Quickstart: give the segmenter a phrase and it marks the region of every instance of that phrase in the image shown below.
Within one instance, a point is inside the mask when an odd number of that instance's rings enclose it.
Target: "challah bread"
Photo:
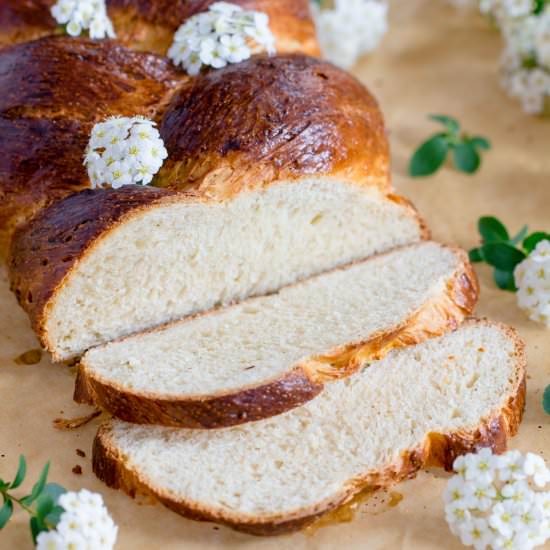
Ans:
[[[113,23],[118,41],[129,48],[157,53],[164,56],[172,42],[174,34],[178,27],[191,16],[207,10],[216,0],[107,0],[108,13]],[[317,56],[319,51],[314,24],[311,18],[308,0],[232,0],[232,3],[249,10],[262,11],[270,17],[270,27],[276,39],[276,48],[280,53],[299,52]],[[56,0],[1,0],[0,5],[0,46],[28,41],[58,32],[56,23],[49,10]]]
[[[383,360],[367,363],[361,373],[327,385],[322,393],[304,406],[270,419],[227,429],[208,431],[134,425],[113,419],[101,427],[94,443],[93,468],[96,475],[111,487],[119,488],[132,495],[144,493],[157,499],[173,510],[189,518],[222,523],[239,530],[259,535],[271,535],[297,530],[353,498],[361,490],[385,487],[412,476],[426,466],[438,466],[450,469],[456,456],[487,446],[500,453],[519,427],[525,402],[525,359],[523,345],[512,329],[485,321],[470,321],[454,332],[412,347],[391,351]]]
[[[154,55],[131,51],[113,42],[95,41],[65,37],[51,37],[18,45],[0,51],[0,169],[0,255],[4,257],[14,228],[36,213],[41,208],[90,185],[83,160],[92,125],[111,115],[140,115],[158,119],[169,100],[170,96],[178,81],[186,78],[165,59]]]
[[[445,332],[461,323],[465,315],[471,314],[477,299],[476,279],[464,252],[431,242],[424,242],[306,280],[272,295],[248,300],[236,305],[166,326],[160,329],[95,348],[84,354],[79,369],[75,399],[96,405],[127,421],[193,428],[218,428],[256,420],[284,412],[309,400],[320,392],[325,381],[351,374],[367,360],[380,357],[395,347],[410,345]]]
[[[69,359],[98,344],[222,304],[273,291],[307,277],[403,245],[419,241],[428,234],[414,209],[403,199],[390,194],[388,146],[382,117],[373,98],[354,78],[324,62],[296,55],[267,58],[260,57],[198,77],[192,87],[184,87],[168,108],[160,129],[170,155],[156,182],[171,190],[132,187],[79,194],[49,208],[19,232],[12,247],[10,263],[12,286],[46,348],[58,359]]]
[[[310,276],[422,238],[426,234],[413,208],[374,189],[326,177],[310,177],[273,185],[261,190],[243,192],[230,200],[218,201],[151,187],[127,186],[114,190],[86,190],[59,202],[40,213],[14,236],[9,264],[11,285],[45,348],[58,360],[69,359],[96,345],[191,314],[252,296],[265,294]]]
[[[271,182],[321,174],[363,185],[375,186],[384,191],[390,191],[389,152],[383,117],[375,100],[365,87],[351,75],[322,60],[300,55],[259,57],[215,71],[210,71],[182,84],[165,114],[160,131],[170,154],[156,180],[157,185],[186,190],[199,190],[204,196],[222,198],[231,196],[245,188],[260,188]]]

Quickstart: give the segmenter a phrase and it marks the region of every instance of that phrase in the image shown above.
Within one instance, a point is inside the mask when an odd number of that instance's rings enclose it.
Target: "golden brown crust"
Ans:
[[[112,115],[142,115],[154,118],[159,117],[177,83],[185,77],[175,71],[166,60],[155,55],[132,52],[113,42],[59,37],[50,37],[0,50],[0,187],[0,256],[5,255],[11,235],[15,228],[42,208],[89,185],[83,159],[90,131],[94,123]]]
[[[0,50],[0,112],[3,118],[14,119],[25,116],[30,118],[79,120],[93,125],[96,121],[115,114],[123,116],[141,115],[159,119],[159,110],[167,104],[176,85],[187,77],[175,69],[167,59],[156,55],[132,51],[113,41],[96,41],[65,36],[45,38]]]
[[[223,198],[232,196],[246,188],[260,188],[276,180],[294,179],[308,175],[325,175],[391,192],[389,172],[389,152],[383,117],[375,100],[361,83],[347,73],[324,61],[299,55],[288,55],[271,58],[259,56],[242,63],[206,73],[186,82],[180,87],[165,115],[160,130],[169,154],[157,178],[157,185],[185,190],[193,189],[208,197]]]
[[[526,392],[525,376],[526,360],[523,344],[513,329],[500,325],[496,325],[511,338],[515,345],[516,376],[513,389],[500,410],[495,411],[471,428],[445,434],[428,433],[422,446],[403,453],[399,463],[388,465],[383,471],[371,472],[350,481],[334,496],[310,508],[300,510],[292,514],[260,518],[255,518],[237,513],[231,513],[208,507],[192,501],[176,500],[160,488],[153,487],[130,465],[127,458],[118,450],[111,440],[109,423],[103,425],[96,436],[93,449],[93,469],[98,478],[105,482],[108,486],[122,490],[133,497],[137,494],[143,494],[159,501],[172,510],[190,519],[222,523],[236,530],[256,535],[276,535],[296,531],[311,524],[324,515],[347,503],[367,488],[374,490],[391,486],[400,481],[414,477],[419,470],[428,467],[440,467],[451,471],[455,457],[487,447],[498,453],[505,451],[509,439],[517,433],[524,412]],[[469,323],[487,323],[482,320],[473,320]]]
[[[54,33],[56,29],[56,23],[50,13],[50,8],[55,2],[55,0],[2,0],[0,3],[0,47],[32,40]]]
[[[303,404],[312,399],[322,391],[323,383],[311,380],[303,369],[296,368],[277,379],[259,386],[226,395],[183,400],[156,398],[149,398],[119,389],[98,379],[87,376],[85,369],[79,368],[75,385],[74,400],[80,403],[96,403],[103,409],[120,418],[129,422],[201,429],[214,429],[237,425],[280,414]]]
[[[393,349],[417,344],[428,338],[439,336],[458,327],[465,317],[471,314],[477,302],[479,289],[477,279],[464,251],[453,248],[461,266],[449,282],[444,293],[437,296],[399,325],[390,330],[374,334],[368,341],[341,346],[322,356],[317,356],[295,366],[281,377],[256,385],[217,395],[189,396],[177,398],[160,394],[132,391],[97,375],[86,366],[86,356],[80,365],[76,382],[74,398],[77,402],[93,404],[125,421],[144,424],[156,424],[177,427],[211,429],[228,427],[277,415],[303,404],[318,395],[326,382],[353,374],[369,361],[380,359]]]
[[[112,21],[119,41],[129,48],[165,55],[172,42],[174,33],[185,20],[193,15],[207,10],[216,0],[107,0],[108,13]],[[276,38],[277,50],[282,53],[293,52],[301,52],[311,55],[319,55],[319,50],[314,25],[310,14],[308,0],[231,0],[245,9],[263,11],[270,16],[270,27]],[[56,0],[1,0],[0,5],[0,46],[28,41],[57,32],[57,25],[50,13],[50,8]]]

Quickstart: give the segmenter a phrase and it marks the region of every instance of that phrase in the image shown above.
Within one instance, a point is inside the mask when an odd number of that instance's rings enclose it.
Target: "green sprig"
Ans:
[[[491,144],[487,139],[481,136],[470,136],[465,133],[461,133],[460,123],[455,119],[446,115],[429,115],[430,119],[443,125],[444,131],[432,135],[429,139],[422,143],[412,156],[409,167],[409,174],[414,177],[420,177],[432,175],[442,166],[451,151],[454,164],[459,171],[469,174],[473,174],[478,170],[481,163],[481,151],[491,149]]]
[[[494,267],[494,279],[497,286],[502,289],[514,292],[517,290],[515,285],[514,276],[515,267],[525,259],[534,249],[541,240],[550,240],[550,234],[540,231],[528,234],[528,225],[524,226],[515,236],[511,237],[509,231],[502,222],[495,217],[486,216],[479,219],[478,224],[478,229],[482,239],[482,245],[469,251],[470,262],[484,262]]]
[[[2,496],[3,504],[0,510],[0,530],[4,528],[12,516],[14,509],[14,504],[18,505],[30,515],[30,527],[34,545],[40,532],[51,530],[55,528],[63,511],[62,507],[58,505],[58,499],[66,491],[62,486],[54,483],[46,483],[49,471],[49,462],[43,467],[38,480],[33,486],[30,493],[20,498],[13,495],[11,491],[20,487],[25,479],[27,471],[26,458],[22,454],[19,458],[18,468],[13,481],[9,482],[0,479],[0,492]]]

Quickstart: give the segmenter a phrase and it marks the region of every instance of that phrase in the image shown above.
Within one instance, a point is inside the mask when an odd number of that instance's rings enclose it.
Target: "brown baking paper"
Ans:
[[[425,216],[437,239],[469,248],[477,243],[476,219],[485,214],[496,214],[514,231],[528,221],[533,229],[550,230],[550,121],[529,117],[499,88],[497,66],[501,46],[498,33],[475,13],[458,11],[442,0],[397,0],[391,3],[390,30],[379,50],[359,64],[355,73],[377,94],[386,116],[392,144],[395,184],[401,192],[411,197]],[[417,478],[393,488],[399,493],[381,505],[363,504],[353,522],[327,526],[312,532],[265,539],[235,533],[227,528],[186,520],[158,505],[138,504],[125,495],[105,487],[91,474],[91,442],[101,418],[75,430],[61,431],[53,427],[54,418],[73,418],[88,414],[92,409],[71,403],[74,375],[68,367],[53,366],[45,354],[37,365],[16,364],[13,359],[38,346],[27,319],[8,290],[4,272],[0,276],[0,477],[13,477],[19,453],[26,453],[30,466],[28,484],[34,481],[45,461],[51,460],[51,478],[72,490],[84,487],[101,492],[119,528],[118,550],[163,549],[215,550],[220,549],[287,550],[328,549],[460,549],[460,543],[449,534],[444,518],[441,497],[446,475],[422,472]],[[477,313],[514,325],[527,343],[529,359],[527,412],[519,434],[512,442],[512,447],[537,452],[550,459],[550,418],[543,413],[541,402],[543,388],[550,382],[550,331],[529,321],[516,307],[514,295],[495,289],[488,267],[478,267],[483,296]],[[488,136],[494,149],[484,156],[482,168],[476,176],[465,176],[445,167],[436,177],[412,180],[405,173],[413,149],[436,128],[426,117],[429,112],[456,115],[468,131]],[[0,532],[0,550],[32,548],[25,515],[18,512],[7,528]],[[83,469],[80,475],[71,472],[77,464]],[[77,455],[77,448],[87,453],[85,458]]]

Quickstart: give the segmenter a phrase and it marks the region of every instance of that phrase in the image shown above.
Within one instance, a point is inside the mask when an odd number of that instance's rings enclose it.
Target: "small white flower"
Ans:
[[[360,56],[376,48],[387,30],[387,16],[388,8],[387,3],[381,0],[335,0],[334,9],[321,9],[317,6],[313,5],[313,13],[317,29],[318,36],[324,56],[332,62],[346,69],[351,68]]]
[[[154,122],[142,117],[114,117],[95,125],[92,130],[90,139],[84,160],[92,186],[96,187],[106,185],[116,188],[126,185],[139,183],[146,185],[152,181],[153,177],[160,169],[168,154],[166,149]]]
[[[477,550],[485,550],[492,537],[492,533],[486,519],[484,518],[474,518],[469,522],[462,523],[458,531],[458,535],[465,546],[472,546]]]
[[[526,481],[520,480],[521,481],[507,482],[501,489],[501,494],[507,501],[512,503],[516,512],[520,513],[528,509],[533,504],[534,494]]]
[[[522,480],[526,478],[526,475],[523,470],[524,457],[518,450],[512,450],[500,456],[496,457],[497,462],[496,464],[499,471],[499,478],[503,481],[507,481]]]
[[[67,25],[66,27],[67,33],[71,36],[75,37],[80,35],[82,31],[82,27],[81,26],[78,22],[74,21],[70,21]]]
[[[168,57],[177,65],[181,65],[189,75],[193,76],[199,74],[203,66],[210,67],[217,69],[224,67],[229,63],[238,63],[250,58],[252,54],[265,52],[270,55],[275,54],[275,39],[269,27],[269,17],[264,13],[244,10],[239,6],[225,2],[218,2],[211,5],[208,11],[196,15],[188,19],[175,33],[173,42],[168,51]]]
[[[471,511],[468,509],[463,501],[459,501],[451,503],[445,507],[446,516],[447,520],[450,525],[458,525],[466,523],[470,521],[471,517]]]
[[[67,33],[72,36],[79,36],[84,31],[88,30],[90,38],[94,39],[115,38],[115,32],[111,21],[108,16],[106,7],[105,0],[58,0],[52,7],[50,11],[55,20],[60,24],[65,25]]]
[[[546,486],[550,481],[550,470],[546,465],[545,461],[539,456],[533,453],[527,453],[523,466],[523,471],[527,476],[531,477],[536,486],[542,488]]]
[[[506,537],[511,537],[514,532],[514,521],[516,512],[514,503],[510,501],[498,502],[493,506],[491,515],[489,517],[489,525],[503,536]]]
[[[250,50],[246,45],[246,43],[243,37],[239,35],[225,35],[220,38],[222,54],[230,63],[237,63],[249,58],[251,54]]]
[[[45,531],[47,532],[42,532],[38,535],[36,543],[36,550],[64,550],[66,547],[62,538],[60,534],[55,531]]]
[[[476,484],[489,485],[494,478],[494,471],[497,466],[497,459],[487,447],[474,454],[472,453],[464,456],[464,467],[465,465],[464,478],[468,481],[474,481]]]
[[[542,323],[550,328],[550,241],[545,240],[538,243],[536,247],[526,259],[517,266],[514,273],[515,279],[515,283],[518,289],[517,298],[519,307],[525,310],[531,319]]]
[[[456,503],[459,502],[462,504],[470,497],[473,491],[473,486],[465,484],[460,476],[454,476],[448,483],[446,489],[444,493],[444,500],[446,504]]]
[[[496,497],[497,492],[495,488],[492,484],[479,484],[473,487],[472,493],[466,500],[468,507],[482,511],[486,511],[492,506],[494,498]]]

